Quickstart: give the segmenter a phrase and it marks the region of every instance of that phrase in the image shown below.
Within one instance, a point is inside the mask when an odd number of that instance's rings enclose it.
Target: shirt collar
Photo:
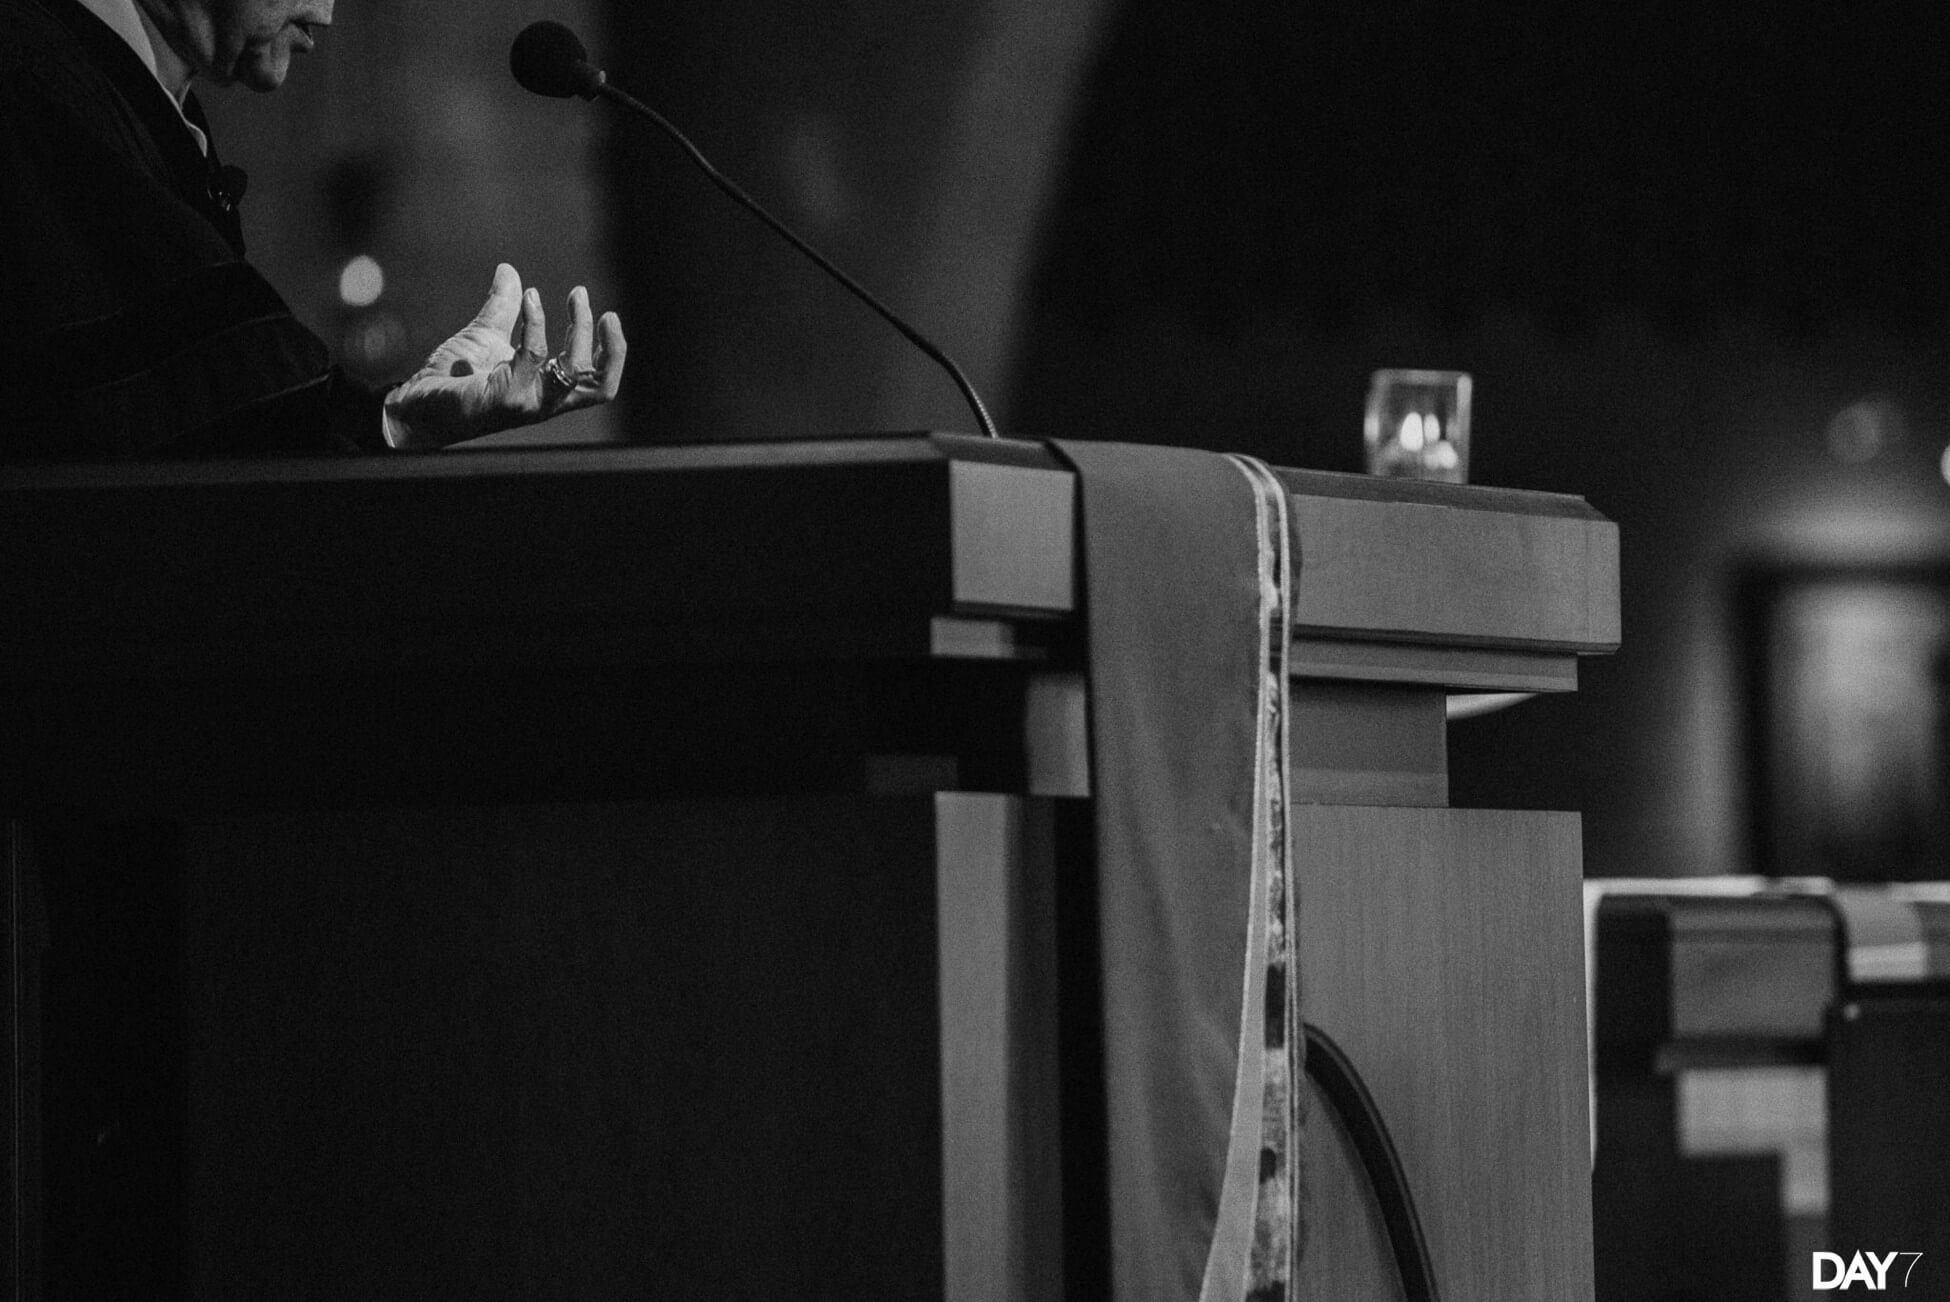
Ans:
[[[183,95],[187,95],[187,84],[181,96],[172,90],[162,81],[157,54],[149,32],[136,7],[135,0],[80,0],[81,4],[119,35],[141,59],[169,95],[184,123],[194,138],[201,152],[208,154],[209,148],[207,135],[183,114]]]

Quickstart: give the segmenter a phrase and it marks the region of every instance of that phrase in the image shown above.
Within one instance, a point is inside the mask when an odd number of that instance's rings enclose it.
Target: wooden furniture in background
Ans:
[[[1813,1299],[1811,1252],[1922,1252],[1928,1262],[1949,1249],[1942,1216],[1950,1116],[1944,1084],[1950,1076],[1950,901],[1907,898],[1916,888],[1712,879],[1688,882],[1597,882],[1593,943],[1597,1146],[1594,1183],[1599,1298]],[[1919,1296],[1935,1296],[1943,1281],[1919,1263],[1912,1283]]]

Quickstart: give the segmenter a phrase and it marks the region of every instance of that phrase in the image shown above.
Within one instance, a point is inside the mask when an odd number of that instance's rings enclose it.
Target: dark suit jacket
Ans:
[[[276,292],[246,260],[235,208],[218,195],[216,160],[204,157],[152,73],[122,39],[74,0],[0,0],[0,326],[15,342],[0,351],[0,461],[342,451],[381,446],[379,398],[348,380],[333,364],[324,343],[297,321]]]

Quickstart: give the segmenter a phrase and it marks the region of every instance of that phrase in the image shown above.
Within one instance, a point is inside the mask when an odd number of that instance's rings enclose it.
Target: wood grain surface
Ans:
[[[1293,495],[1293,526],[1299,543],[1301,578],[1294,614],[1296,631],[1453,645],[1555,648],[1589,653],[1614,650],[1620,640],[1617,525],[1598,517],[1523,514],[1420,503]]]
[[[1446,1298],[1577,1302],[1590,1298],[1592,1251],[1580,897],[1580,833],[1576,814],[1298,805],[1293,818],[1302,963],[1301,1014],[1337,1039],[1366,1080],[1402,1154]],[[1308,1228],[1299,1297],[1355,1302],[1400,1296],[1393,1262],[1376,1236],[1369,1195],[1353,1175],[1341,1142],[1317,1105],[1308,1128]]]

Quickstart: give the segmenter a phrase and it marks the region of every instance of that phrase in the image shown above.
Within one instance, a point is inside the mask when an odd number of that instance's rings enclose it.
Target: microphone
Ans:
[[[224,212],[229,213],[234,211],[245,196],[248,186],[248,176],[242,168],[228,164],[215,167],[210,176],[208,186],[210,196]]]
[[[510,68],[517,82],[526,89],[539,95],[560,98],[577,96],[592,100],[606,80],[605,74],[591,65],[584,45],[571,30],[559,23],[541,20],[531,24],[519,33],[510,50]]]
[[[695,145],[661,114],[609,83],[605,72],[592,64],[581,40],[567,27],[547,20],[530,24],[516,38],[510,50],[510,69],[519,84],[533,93],[550,97],[604,98],[644,117],[673,140],[720,191],[745,208],[859,299],[947,373],[974,414],[984,436],[1000,438],[987,409],[959,366],[937,346],[716,169]]]

